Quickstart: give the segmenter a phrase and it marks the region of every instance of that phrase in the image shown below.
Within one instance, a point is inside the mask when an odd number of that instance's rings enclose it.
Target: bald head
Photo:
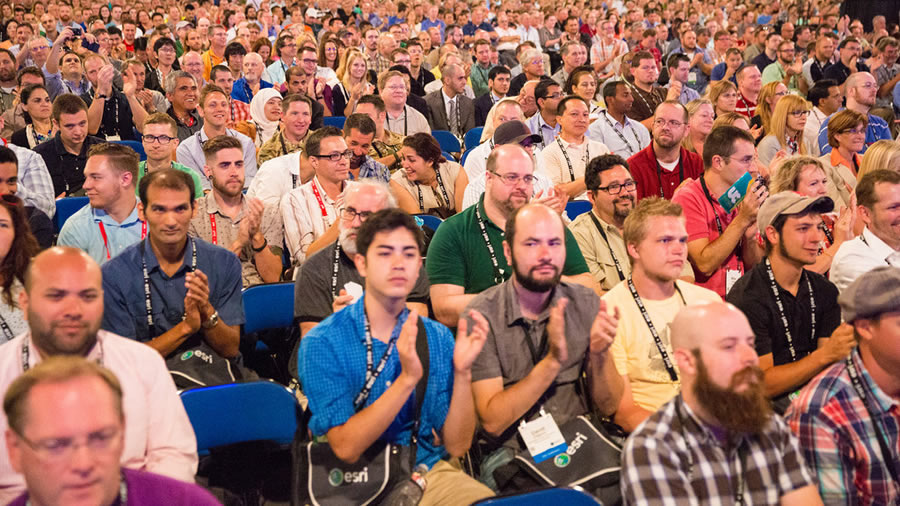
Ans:
[[[100,267],[87,253],[77,248],[64,246],[56,246],[43,251],[33,258],[25,272],[25,292],[29,294],[34,286],[46,280],[51,280],[74,270],[85,273],[91,278],[96,277],[98,289],[101,285],[102,279]]]
[[[746,316],[737,308],[731,304],[722,302],[686,306],[681,309],[670,325],[670,333],[673,350],[695,350],[718,339],[726,337],[737,337],[742,339],[753,334]]]

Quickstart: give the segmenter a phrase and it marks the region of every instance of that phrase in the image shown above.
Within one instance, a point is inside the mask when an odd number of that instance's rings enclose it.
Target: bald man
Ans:
[[[104,309],[100,268],[90,256],[78,249],[54,246],[34,258],[26,274],[25,287],[19,298],[19,303],[28,320],[30,330],[0,347],[0,391],[4,391],[14,379],[49,356],[62,355],[78,355],[98,362],[115,373],[121,382],[124,395],[124,408],[127,424],[121,462],[127,468],[149,471],[193,483],[198,463],[195,435],[161,356],[150,347],[99,329]],[[15,472],[10,465],[4,440],[0,441],[0,504],[6,504],[25,490],[24,478]],[[7,429],[7,418],[0,415],[0,432]]]
[[[249,104],[254,95],[262,89],[272,88],[273,84],[261,79],[265,66],[261,56],[256,53],[249,53],[244,56],[242,63],[242,77],[234,81],[230,98]]]
[[[821,501],[796,439],[781,418],[773,414],[767,398],[751,327],[742,312],[728,303],[718,302],[684,307],[671,323],[671,341],[682,382],[682,393],[661,407],[627,439],[623,452],[621,483],[624,504],[736,504],[822,505]]]

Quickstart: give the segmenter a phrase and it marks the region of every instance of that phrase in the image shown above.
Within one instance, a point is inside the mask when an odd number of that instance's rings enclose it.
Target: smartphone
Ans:
[[[70,28],[73,33],[74,37],[81,37],[83,33],[81,28],[79,27],[72,27]]]

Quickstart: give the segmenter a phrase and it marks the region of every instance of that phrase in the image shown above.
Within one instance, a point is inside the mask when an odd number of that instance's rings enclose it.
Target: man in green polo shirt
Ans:
[[[428,250],[426,268],[431,284],[430,295],[436,318],[446,325],[455,326],[463,310],[477,294],[508,279],[512,272],[503,253],[504,231],[507,219],[515,210],[529,202],[532,193],[534,162],[530,154],[518,144],[497,145],[488,158],[486,168],[485,193],[477,204],[447,219],[436,232]],[[567,229],[565,233],[566,259],[563,270],[563,280],[593,288],[594,284],[585,261],[571,232]],[[502,166],[497,162],[502,159]]]
[[[141,161],[138,167],[138,178],[136,184],[137,188],[141,179],[147,174],[161,168],[171,168],[185,172],[191,175],[194,185],[195,198],[202,198],[204,194],[202,183],[198,173],[189,167],[174,161],[174,154],[179,142],[177,135],[177,125],[172,117],[164,113],[154,113],[145,119],[142,143],[147,157],[146,161]]]

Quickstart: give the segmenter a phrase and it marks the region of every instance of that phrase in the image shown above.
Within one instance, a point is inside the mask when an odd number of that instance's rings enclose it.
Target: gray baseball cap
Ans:
[[[815,198],[809,197],[790,191],[784,191],[769,196],[760,207],[757,217],[757,222],[760,233],[765,234],[765,230],[781,215],[788,215],[799,214],[808,212],[823,213],[831,212],[834,208],[834,203],[831,198],[826,196]]]
[[[518,144],[526,139],[530,139],[534,144],[542,140],[540,136],[532,133],[528,127],[524,122],[516,120],[503,123],[496,128],[494,132],[493,138],[495,145],[512,144]]]
[[[851,323],[858,319],[875,317],[888,312],[900,311],[900,268],[886,266],[882,266],[869,271],[858,278],[845,289],[840,295],[838,301],[841,306],[844,320]]]

